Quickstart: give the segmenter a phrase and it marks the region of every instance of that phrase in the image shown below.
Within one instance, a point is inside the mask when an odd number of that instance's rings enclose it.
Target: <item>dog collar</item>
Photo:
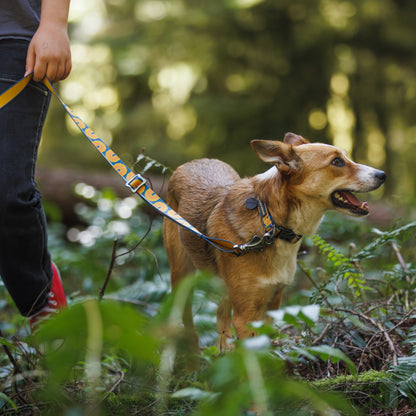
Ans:
[[[239,245],[238,248],[242,254],[257,250],[263,251],[265,247],[273,245],[275,239],[278,238],[293,244],[297,243],[303,236],[294,232],[294,231],[288,228],[275,224],[267,208],[266,204],[256,197],[252,197],[247,199],[245,203],[246,208],[251,210],[257,208],[261,219],[265,229],[265,232],[262,237],[256,235],[247,243]]]

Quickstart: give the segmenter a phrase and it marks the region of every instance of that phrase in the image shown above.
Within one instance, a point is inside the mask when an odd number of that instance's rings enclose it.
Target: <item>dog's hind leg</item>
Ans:
[[[170,266],[171,282],[173,291],[183,278],[195,271],[195,267],[193,265],[180,240],[178,230],[178,226],[170,220],[164,219],[164,239],[165,247]],[[199,339],[197,331],[194,324],[192,309],[192,293],[186,303],[183,313],[182,318],[184,326],[184,339],[181,346],[181,354],[185,363],[185,367],[191,370],[196,369],[199,365],[199,361],[196,356],[199,352]]]
[[[232,308],[230,300],[228,296],[224,296],[219,305],[217,311],[217,319],[218,337],[218,341],[217,345],[219,352],[223,352],[231,348],[226,340],[233,338],[231,331],[231,316]]]

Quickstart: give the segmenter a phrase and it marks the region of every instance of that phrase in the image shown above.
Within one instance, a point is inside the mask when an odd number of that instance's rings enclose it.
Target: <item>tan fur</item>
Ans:
[[[288,132],[283,142],[258,140],[252,141],[252,147],[260,159],[275,166],[265,173],[243,179],[227,164],[218,160],[204,159],[191,161],[177,168],[169,182],[167,203],[200,231],[208,236],[225,239],[238,244],[246,243],[255,235],[263,235],[264,228],[256,209],[248,210],[245,206],[246,199],[256,195],[266,204],[273,219],[278,224],[291,229],[298,234],[309,235],[316,230],[326,209],[336,209],[351,214],[347,209],[335,206],[331,200],[331,194],[337,190],[348,190],[358,192],[366,192],[378,188],[384,181],[384,172],[352,162],[343,151],[333,146],[310,143],[300,136]],[[167,219],[164,223],[164,241],[171,269],[171,279],[173,287],[184,277],[196,269],[208,270],[222,278],[227,286],[227,295],[218,307],[217,318],[220,351],[227,348],[227,338],[231,338],[231,317],[238,339],[254,335],[246,326],[250,322],[263,319],[266,311],[279,308],[284,288],[292,282],[296,268],[296,256],[301,242],[294,244],[278,239],[262,252],[253,252],[239,257],[219,251],[200,238]],[[184,316],[185,327],[190,331],[194,331],[191,311],[189,307]],[[337,157],[345,162],[343,167],[333,165]]]

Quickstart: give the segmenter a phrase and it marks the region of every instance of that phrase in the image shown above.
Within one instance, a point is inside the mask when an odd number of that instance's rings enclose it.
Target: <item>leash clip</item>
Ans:
[[[260,237],[256,235],[248,242],[243,244],[237,245],[237,243],[234,247],[235,251],[237,251],[239,255],[243,255],[248,253],[252,251],[258,250],[263,251],[264,247],[263,237]]]
[[[129,188],[133,193],[137,193],[138,190],[147,182],[145,178],[144,178],[139,174],[137,174],[135,175],[125,183],[125,186]],[[134,182],[139,181],[138,185]]]
[[[252,251],[262,251],[268,246],[273,245],[275,237],[274,238],[275,230],[275,225],[273,225],[272,229],[268,231],[261,237],[256,235],[247,243],[239,245],[235,245],[234,248],[240,254],[238,255],[246,254]]]

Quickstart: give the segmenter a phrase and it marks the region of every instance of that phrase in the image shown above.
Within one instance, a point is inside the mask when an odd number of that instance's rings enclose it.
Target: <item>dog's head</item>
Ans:
[[[254,150],[260,159],[267,163],[274,164],[282,179],[291,185],[300,199],[307,198],[317,199],[328,209],[335,209],[354,216],[363,216],[369,213],[368,204],[357,199],[352,192],[368,192],[376,189],[384,183],[386,176],[384,172],[362,164],[358,164],[349,159],[344,151],[334,146],[318,143],[311,143],[302,137],[292,133],[287,133],[283,141],[253,140],[251,143]]]

